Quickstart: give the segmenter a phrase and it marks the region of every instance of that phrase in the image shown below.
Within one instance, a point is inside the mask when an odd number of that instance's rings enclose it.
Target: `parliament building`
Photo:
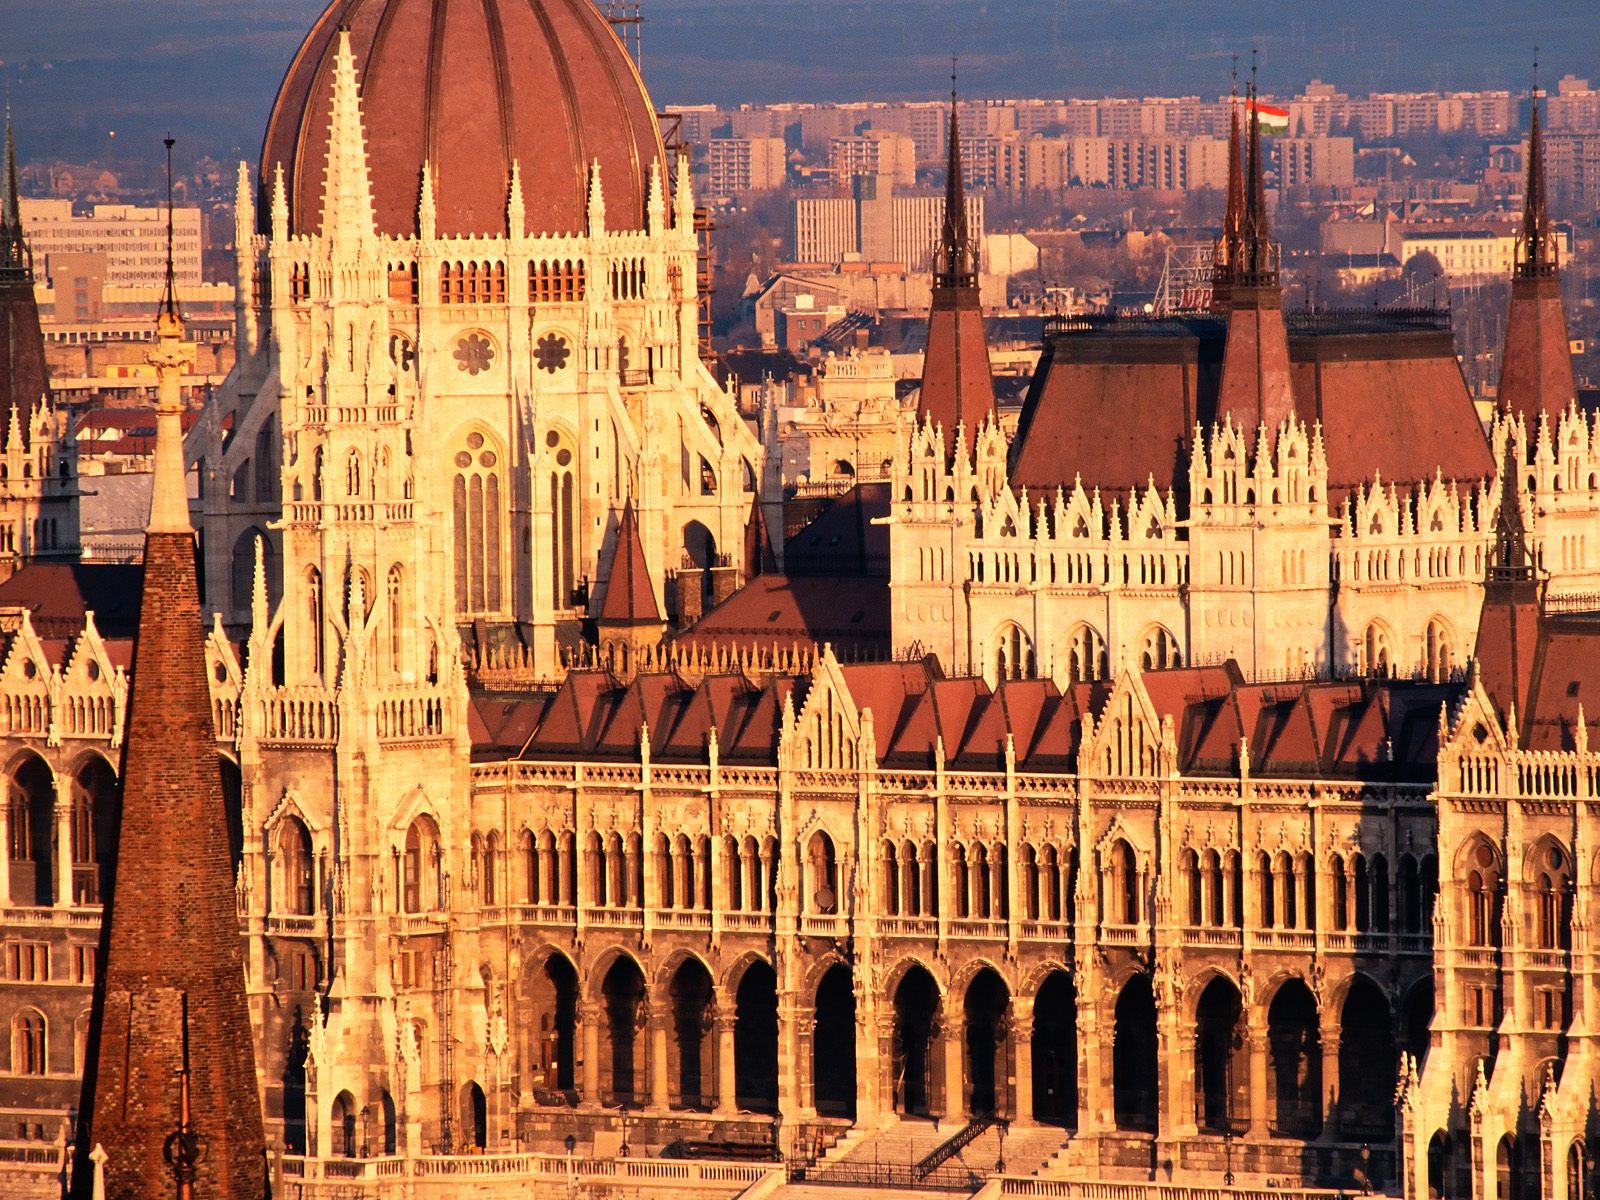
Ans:
[[[860,483],[787,539],[773,404],[749,423],[703,361],[691,176],[615,32],[589,0],[335,0],[304,39],[269,115],[260,165],[238,171],[238,366],[186,438],[204,660],[264,1129],[285,1195],[429,1195],[469,1174],[477,1194],[520,1194],[539,1154],[634,1162],[673,1152],[786,1157],[794,1171],[866,1180],[896,1153],[919,1166],[986,1140],[992,1172],[1029,1179],[1372,1189],[1417,1200],[1581,1200],[1594,1185],[1600,1099],[1600,738],[1592,751],[1585,705],[1600,707],[1600,425],[1577,405],[1534,110],[1527,195],[1496,414],[1481,424],[1455,359],[1447,313],[1286,311],[1264,195],[1259,128],[1236,128],[1210,313],[1053,321],[1013,439],[997,423],[955,127],[923,382],[884,481]],[[36,546],[0,586],[0,940],[0,1138],[51,1143],[111,1036],[91,1013],[103,903],[130,869],[114,860],[134,668],[157,569],[76,563],[75,452],[54,422],[11,172],[0,252],[0,373],[0,548]],[[184,860],[197,831],[174,822],[149,855]]]

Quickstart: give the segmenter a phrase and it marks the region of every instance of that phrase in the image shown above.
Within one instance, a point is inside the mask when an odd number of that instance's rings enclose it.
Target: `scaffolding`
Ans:
[[[642,27],[643,19],[640,0],[601,0],[600,7],[602,13],[617,35],[638,70],[642,73]]]
[[[1191,315],[1210,312],[1212,306],[1215,252],[1214,243],[1170,246],[1167,250],[1164,267],[1154,303],[1153,316]]]

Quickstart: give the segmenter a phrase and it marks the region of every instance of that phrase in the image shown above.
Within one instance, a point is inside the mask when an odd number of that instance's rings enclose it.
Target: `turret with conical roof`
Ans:
[[[1524,215],[1518,237],[1497,405],[1503,413],[1522,416],[1532,430],[1541,417],[1552,421],[1576,399],[1576,388],[1562,299],[1556,236],[1548,211],[1537,83],[1533,91],[1527,154],[1527,174]]]
[[[964,425],[971,433],[995,414],[995,399],[978,283],[979,253],[971,233],[965,198],[956,93],[952,85],[945,204],[940,243],[936,253],[933,290],[922,384],[918,402],[918,420],[929,420],[943,428],[947,455],[953,450],[958,427]]]
[[[237,913],[234,875],[212,718],[194,548],[184,488],[180,379],[190,357],[171,282],[169,237],[169,286],[157,321],[157,344],[148,357],[158,376],[155,482],[145,540],[143,589],[123,752],[121,811],[104,914],[80,1105],[73,1196],[85,1200],[95,1194],[92,1152],[102,1146],[107,1200],[152,1200],[173,1194],[174,1178],[162,1148],[181,1123],[176,1075],[187,1064],[192,1129],[203,1147],[193,1181],[194,1194],[225,1200],[259,1199],[264,1193],[264,1139]]]

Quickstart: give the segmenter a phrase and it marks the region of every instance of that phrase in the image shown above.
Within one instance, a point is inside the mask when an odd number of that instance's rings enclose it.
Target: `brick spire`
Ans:
[[[1217,407],[1217,421],[1232,420],[1233,424],[1251,432],[1263,425],[1273,431],[1295,411],[1278,267],[1278,247],[1270,240],[1270,226],[1266,203],[1257,91],[1253,79],[1247,90],[1247,112],[1249,116],[1248,164],[1237,266],[1231,277],[1228,300],[1228,327]]]
[[[1523,417],[1532,433],[1541,417],[1553,422],[1577,397],[1562,299],[1556,237],[1548,212],[1539,110],[1539,88],[1534,84],[1528,145],[1525,208],[1518,238],[1497,402],[1501,412]]]
[[[978,282],[979,254],[969,226],[964,192],[956,93],[952,76],[945,210],[936,258],[922,385],[918,401],[918,419],[942,425],[946,454],[953,453],[958,427],[965,425],[970,438],[984,421],[995,416],[995,399]]]
[[[265,1190],[264,1142],[233,875],[206,673],[193,537],[184,500],[180,380],[190,356],[174,297],[167,298],[159,315],[157,345],[148,357],[158,374],[156,480],[145,544],[144,581],[121,771],[122,805],[102,933],[82,1089],[73,1181],[74,1200],[93,1196],[92,1150],[104,1147],[107,1200],[153,1200],[173,1195],[176,1181],[162,1149],[181,1122],[179,1078],[187,1047],[191,1126],[204,1151],[194,1175],[194,1194],[218,1200],[259,1200]]]

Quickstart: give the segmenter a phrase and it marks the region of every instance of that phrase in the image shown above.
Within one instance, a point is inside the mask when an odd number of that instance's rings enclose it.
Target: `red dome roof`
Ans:
[[[376,227],[381,234],[415,235],[423,161],[432,163],[439,235],[505,234],[509,175],[513,159],[521,164],[528,234],[580,232],[585,226],[588,163],[599,160],[608,228],[642,229],[650,162],[664,160],[662,139],[650,99],[625,49],[590,0],[495,0],[450,4],[437,0],[334,0],[316,23],[287,71],[267,127],[260,174],[268,196],[275,167],[283,165],[294,234],[320,230],[334,63],[340,27],[348,25],[360,83]]]

